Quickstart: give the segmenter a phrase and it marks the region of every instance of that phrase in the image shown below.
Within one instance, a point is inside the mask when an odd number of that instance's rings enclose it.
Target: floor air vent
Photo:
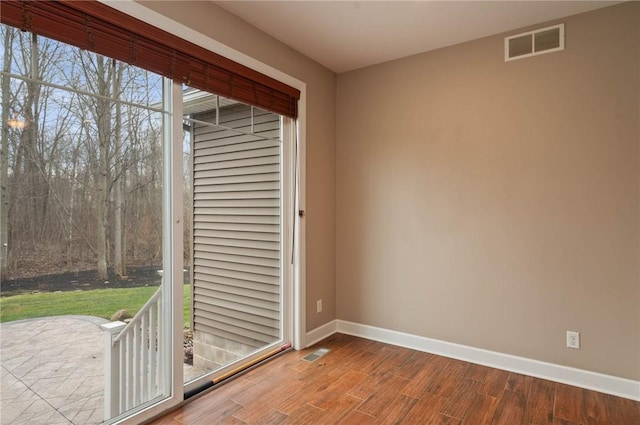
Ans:
[[[510,36],[505,38],[505,61],[509,61],[561,50],[564,50],[564,23],[535,30]]]
[[[309,354],[302,359],[309,362],[312,362],[323,356],[327,354],[330,350],[325,348],[321,348]]]

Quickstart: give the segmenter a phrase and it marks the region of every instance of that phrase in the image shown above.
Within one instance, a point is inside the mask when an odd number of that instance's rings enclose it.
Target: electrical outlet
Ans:
[[[567,331],[566,338],[566,344],[567,348],[580,349],[580,334],[579,332],[571,331]]]
[[[317,313],[321,313],[322,311],[322,299],[318,299],[320,300],[317,300]]]

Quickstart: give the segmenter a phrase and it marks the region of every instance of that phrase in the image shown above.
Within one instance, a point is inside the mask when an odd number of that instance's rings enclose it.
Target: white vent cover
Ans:
[[[531,31],[510,36],[505,38],[505,61],[509,61],[561,50],[564,50],[564,23]]]

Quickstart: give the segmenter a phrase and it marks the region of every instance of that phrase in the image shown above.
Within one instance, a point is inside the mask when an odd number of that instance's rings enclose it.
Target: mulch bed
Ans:
[[[56,274],[44,275],[33,277],[2,280],[0,286],[0,297],[29,293],[103,289],[114,288],[126,288],[148,286],[158,286],[161,280],[158,271],[162,266],[145,266],[143,267],[132,267],[128,268],[126,277],[121,278],[110,272],[108,281],[98,280],[96,270],[60,273]]]

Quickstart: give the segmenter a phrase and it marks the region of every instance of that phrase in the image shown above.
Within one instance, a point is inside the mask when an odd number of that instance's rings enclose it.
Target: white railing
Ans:
[[[161,360],[159,323],[161,319],[159,306],[162,296],[162,285],[128,324],[121,322],[112,322],[102,325],[105,337],[105,383],[104,406],[104,420],[108,420],[161,394],[163,386],[163,375],[160,371]]]

